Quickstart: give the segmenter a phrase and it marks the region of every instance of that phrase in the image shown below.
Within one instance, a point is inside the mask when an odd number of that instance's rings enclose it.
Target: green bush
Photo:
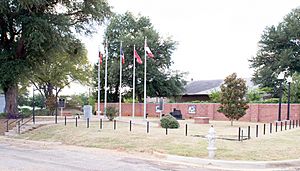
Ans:
[[[5,113],[0,113],[0,119],[6,119],[7,117],[7,113],[3,112]]]
[[[271,99],[266,99],[263,101],[261,102],[264,103],[278,103],[279,102],[279,98],[269,98]]]
[[[179,126],[180,126],[178,121],[171,115],[167,114],[169,115],[164,116],[160,121],[160,124],[162,128],[179,128]]]
[[[110,106],[109,105],[106,109],[106,114],[109,120],[112,121],[117,115],[118,110],[114,107]]]
[[[35,111],[35,115],[38,116],[48,116],[50,112],[48,109],[38,109],[36,110]],[[58,112],[59,114],[59,111]]]
[[[32,114],[32,110],[27,108],[22,108],[20,111],[22,116],[25,118],[30,117]]]

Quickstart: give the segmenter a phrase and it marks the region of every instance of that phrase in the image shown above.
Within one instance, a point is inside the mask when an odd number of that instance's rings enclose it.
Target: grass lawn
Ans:
[[[18,138],[34,140],[39,140],[57,142],[61,142],[65,144],[120,150],[130,152],[140,152],[151,153],[156,152],[179,155],[207,158],[207,140],[202,137],[206,135],[211,124],[213,124],[217,135],[219,137],[216,141],[217,151],[216,159],[237,160],[273,160],[296,159],[300,158],[300,147],[298,143],[300,142],[300,128],[296,128],[289,130],[276,132],[274,127],[271,136],[268,130],[266,135],[262,135],[262,124],[260,124],[259,138],[254,138],[255,132],[254,128],[256,124],[244,122],[234,122],[234,126],[230,126],[230,121],[213,121],[208,125],[193,124],[193,120],[188,120],[180,121],[180,129],[169,129],[167,136],[164,128],[159,128],[157,119],[150,119],[150,132],[146,133],[146,125],[134,124],[130,133],[129,128],[129,123],[125,122],[117,122],[117,129],[113,130],[113,122],[103,122],[103,129],[99,130],[99,122],[95,121],[90,123],[90,128],[86,128],[86,124],[82,121],[76,128],[74,123],[68,123],[66,127],[62,123],[55,125],[51,125],[45,126],[25,134],[19,136]],[[245,132],[248,125],[252,128],[251,139],[242,142],[236,141],[238,128],[239,126],[243,128]],[[185,136],[185,124],[188,123],[188,136]]]

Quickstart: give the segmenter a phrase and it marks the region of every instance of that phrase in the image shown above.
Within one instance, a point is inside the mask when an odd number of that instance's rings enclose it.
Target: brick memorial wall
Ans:
[[[187,119],[197,117],[208,117],[212,120],[228,120],[222,113],[216,112],[220,104],[210,103],[199,104],[199,103],[195,104],[191,103],[192,104],[186,103],[164,103],[164,109],[162,113],[167,114],[171,112],[175,108],[182,111],[183,118]],[[271,122],[277,120],[278,114],[278,104],[249,104],[249,108],[246,113],[246,115],[241,118],[240,121],[261,122]],[[293,120],[300,119],[300,104],[291,104],[290,109],[290,119]],[[147,110],[148,116],[153,117],[159,117],[159,112],[155,111],[158,104],[149,103],[151,104],[147,104]],[[122,116],[132,116],[132,103],[122,103]],[[144,103],[135,103],[135,116],[143,116],[143,109]],[[287,115],[287,104],[282,104],[282,109],[281,114],[282,120],[285,120]],[[120,107],[118,103],[108,103],[107,106],[115,106],[116,108]],[[103,103],[101,103],[101,109],[103,109]],[[97,111],[97,104],[95,104],[95,108]]]

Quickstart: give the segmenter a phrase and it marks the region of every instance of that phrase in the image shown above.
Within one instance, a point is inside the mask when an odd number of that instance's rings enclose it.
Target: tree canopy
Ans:
[[[49,54],[54,49],[58,52],[72,54],[77,50],[77,46],[72,47],[71,45],[78,41],[74,33],[82,33],[89,34],[93,32],[93,24],[102,24],[111,14],[110,7],[106,0],[86,0],[82,1],[62,0],[1,0],[0,3],[0,52],[0,84],[4,91],[6,100],[6,112],[13,115],[17,113],[17,100],[18,84],[31,73],[40,71],[40,66],[46,61],[50,59]]]
[[[259,42],[259,50],[257,53],[257,55],[250,60],[251,64],[251,67],[255,69],[254,78],[253,77],[254,82],[262,87],[273,87],[278,84],[277,77],[280,72],[287,71],[285,76],[292,75],[296,72],[300,72],[300,9],[294,9],[288,15],[284,17],[283,21],[276,26],[270,26],[265,29]]]
[[[132,88],[133,73],[133,51],[134,45],[143,62],[143,64],[136,63],[136,92],[138,100],[141,102],[143,97],[144,67],[144,41],[147,36],[147,45],[148,45],[155,57],[151,59],[147,57],[147,96],[154,97],[167,97],[180,94],[182,92],[184,83],[183,79],[183,73],[171,70],[170,67],[172,64],[171,56],[174,50],[175,50],[176,42],[169,37],[165,38],[161,37],[157,31],[154,28],[149,18],[142,16],[137,17],[128,12],[127,13],[113,16],[105,32],[105,38],[107,38],[109,43],[108,50],[109,54],[108,65],[108,85],[109,89],[108,92],[109,94],[108,101],[118,101],[119,87],[119,71],[120,49],[120,41],[123,45],[122,48],[125,55],[125,64],[122,65],[123,78],[122,87],[128,87]],[[101,66],[101,77],[102,88],[104,85],[104,71],[105,59],[104,62]],[[95,92],[97,88],[97,68],[95,65],[94,80]],[[129,97],[132,97],[132,89],[130,89],[123,93]]]
[[[232,126],[233,124],[233,120],[237,120],[239,119],[246,114],[246,110],[248,109],[247,101],[245,97],[247,90],[246,81],[242,79],[237,77],[236,73],[234,73],[225,78],[224,82],[221,86],[221,88],[220,101],[221,105],[217,111],[223,113],[226,117],[230,119],[231,123]]]

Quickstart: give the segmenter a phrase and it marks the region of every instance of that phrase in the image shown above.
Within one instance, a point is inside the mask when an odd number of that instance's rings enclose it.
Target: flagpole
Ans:
[[[105,92],[104,107],[104,116],[106,116],[107,101],[107,68],[108,54],[108,42],[106,38],[106,53],[105,57],[106,55],[105,64]]]
[[[121,119],[122,113],[122,107],[121,109],[122,105],[121,103],[122,93],[121,89],[122,87],[122,42],[121,40],[120,47],[120,77],[119,92],[119,116]]]
[[[147,68],[146,70],[147,66],[147,62],[146,45],[147,37],[145,37],[144,50],[144,56],[145,60],[144,69],[144,119],[146,119],[146,78]]]
[[[98,70],[98,101],[97,105],[98,103],[97,107],[98,111],[97,109],[98,113],[98,117],[100,118],[100,80],[101,82],[100,77],[100,64],[101,60],[100,62],[101,58],[100,60],[101,56],[101,53],[99,49],[99,55]]]
[[[134,44],[133,59],[133,95],[132,110],[132,116],[134,119],[135,115],[135,52],[134,54],[135,50],[135,46]]]

